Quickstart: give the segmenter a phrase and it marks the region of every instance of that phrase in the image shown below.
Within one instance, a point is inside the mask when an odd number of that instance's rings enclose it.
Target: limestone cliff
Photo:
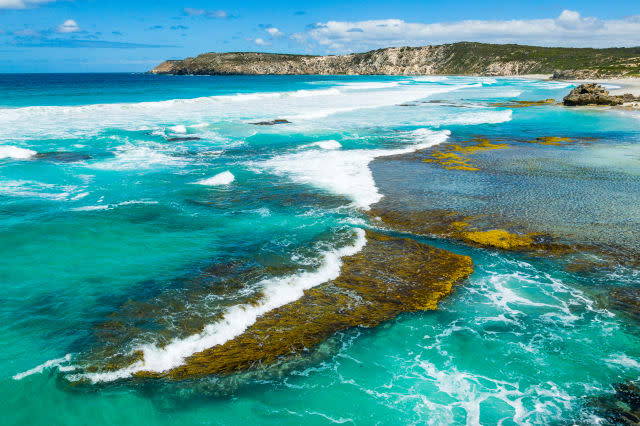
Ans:
[[[430,75],[437,74],[460,75],[515,75],[539,73],[561,75],[572,74],[599,76],[640,76],[640,47],[630,48],[611,48],[605,49],[553,48],[513,45],[504,45],[462,42],[435,46],[387,48],[363,53],[335,56],[317,56],[243,52],[221,53],[206,53],[193,58],[165,61],[149,72],[156,74],[233,75],[281,74],[372,75]]]

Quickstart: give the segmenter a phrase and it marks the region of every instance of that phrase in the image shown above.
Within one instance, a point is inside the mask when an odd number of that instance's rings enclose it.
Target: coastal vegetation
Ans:
[[[492,44],[468,42],[418,47],[393,47],[339,56],[318,56],[251,52],[207,53],[181,60],[168,60],[151,70],[155,74],[194,74],[199,75],[272,74],[403,75],[499,75],[552,74],[561,79],[625,76],[640,76],[640,47],[595,49],[528,46],[513,44]]]

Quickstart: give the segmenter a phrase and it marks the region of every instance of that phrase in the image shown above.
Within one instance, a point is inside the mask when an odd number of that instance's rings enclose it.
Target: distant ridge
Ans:
[[[511,44],[491,44],[466,42],[419,47],[391,47],[362,53],[334,56],[319,56],[248,52],[206,53],[193,58],[165,61],[149,72],[155,74],[231,75],[295,74],[356,75],[478,75],[506,76],[528,74],[554,74],[558,78],[625,77],[640,76],[640,47],[595,49],[591,48],[565,48],[526,46]]]

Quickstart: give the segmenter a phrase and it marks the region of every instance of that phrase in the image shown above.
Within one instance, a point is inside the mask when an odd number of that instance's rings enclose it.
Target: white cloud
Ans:
[[[57,31],[61,33],[70,33],[77,32],[81,30],[77,23],[72,19],[65,20],[62,24],[57,27]]]
[[[207,16],[214,18],[218,18],[223,19],[228,17],[229,16],[227,12],[223,10],[215,10],[213,11],[209,11],[207,12]]]
[[[255,44],[261,46],[266,46],[271,44],[261,38],[255,38],[254,41]]]
[[[28,29],[24,29],[16,31],[13,34],[19,37],[29,37],[27,38],[39,37],[40,35],[36,30],[30,29],[26,28]]]
[[[205,16],[209,18],[215,18],[224,19],[230,17],[229,13],[223,10],[208,10],[202,9],[185,7],[183,10],[184,13],[190,16]]]
[[[270,27],[265,29],[265,31],[271,35],[273,37],[280,37],[284,35],[283,31],[282,33],[278,28],[273,27]]]
[[[48,3],[56,1],[57,0],[0,0],[0,9],[25,9],[29,7],[35,7],[39,4]]]
[[[183,9],[184,13],[191,16],[199,16],[204,15],[205,11],[204,9],[191,8],[187,7]]]
[[[614,20],[601,20],[591,17],[582,17],[578,12],[565,10],[556,18],[528,20],[472,20],[426,24],[405,22],[397,19],[375,20],[350,22],[340,21],[332,21],[316,24],[305,33],[292,37],[300,41],[311,40],[331,51],[344,52],[392,46],[437,44],[461,41],[471,41],[501,43],[513,43],[554,46],[597,47],[622,46],[640,46],[640,16],[631,17]]]

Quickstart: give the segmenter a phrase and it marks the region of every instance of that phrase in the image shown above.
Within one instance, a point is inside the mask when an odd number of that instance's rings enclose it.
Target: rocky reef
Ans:
[[[496,226],[496,221],[489,219],[445,210],[423,210],[410,212],[394,208],[381,202],[370,211],[373,220],[383,226],[394,230],[411,233],[416,235],[435,236],[457,240],[473,246],[514,251],[564,254],[572,251],[572,248],[556,241],[550,236],[538,233],[524,233],[517,230],[504,229]]]
[[[606,419],[606,424],[617,425],[636,425],[640,424],[640,388],[637,382],[630,381],[613,385],[614,393],[603,395],[592,400],[591,404],[597,411],[599,415]]]
[[[498,143],[492,143],[489,139],[476,137],[471,141],[466,141],[459,144],[450,143],[442,145],[440,149],[433,150],[431,154],[431,158],[424,159],[423,161],[437,164],[448,170],[457,170],[478,171],[479,169],[470,163],[471,159],[468,156],[477,152],[491,150],[508,148],[508,144]]]
[[[373,327],[402,313],[437,309],[439,300],[451,293],[454,285],[469,276],[473,270],[471,258],[440,249],[406,238],[393,237],[367,230],[367,244],[361,252],[344,258],[340,276],[336,279],[306,291],[303,297],[294,302],[275,309],[259,317],[255,323],[237,337],[189,357],[183,365],[163,373],[139,371],[138,377],[174,379],[178,380],[214,374],[224,375],[271,365],[306,352],[339,331],[358,326]],[[104,352],[97,350],[95,363],[86,369],[89,371],[106,371],[124,367],[139,358],[135,353],[120,357],[117,353],[105,363]],[[132,336],[129,331],[120,327],[117,333]]]
[[[567,106],[603,105],[608,106],[614,106],[621,105],[628,102],[638,101],[640,98],[635,97],[631,94],[617,95],[610,95],[606,89],[600,85],[595,83],[590,83],[586,84],[582,84],[571,91],[563,100],[563,104]]]
[[[640,48],[581,49],[491,44],[463,42],[459,43],[417,47],[393,47],[361,53],[335,56],[317,56],[250,52],[208,53],[182,60],[167,60],[149,72],[155,74],[233,75],[281,74],[370,75],[432,75],[436,74],[459,75],[497,75],[548,74],[556,72],[559,77],[564,70],[591,76],[629,76],[640,75]]]
[[[292,123],[289,120],[285,119],[274,119],[274,120],[255,122],[254,122],[250,124],[264,126],[269,126],[281,124],[288,124]]]
[[[473,155],[480,152],[506,149],[515,147],[519,143],[526,143],[531,144],[561,146],[565,144],[578,142],[579,140],[565,137],[553,136],[542,136],[531,140],[512,140],[498,139],[492,140],[482,137],[474,137],[469,140],[462,140],[456,143],[452,142],[441,144],[432,149],[425,151],[429,155],[421,161],[428,163],[432,163],[442,167],[447,170],[479,171],[480,169],[472,160]],[[526,106],[534,106],[548,104],[551,102],[541,101],[543,103],[536,103]],[[583,138],[581,141],[587,140]]]

